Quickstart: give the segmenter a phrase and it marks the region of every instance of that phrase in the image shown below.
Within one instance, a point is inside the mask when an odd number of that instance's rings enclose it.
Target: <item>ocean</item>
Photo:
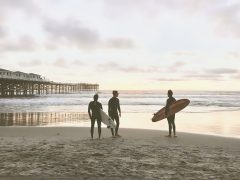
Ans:
[[[0,126],[85,126],[83,127],[90,126],[90,121],[87,112],[89,103],[92,99],[95,92],[82,92],[78,94],[51,94],[34,97],[18,98],[4,98],[0,99]],[[189,106],[176,115],[176,121],[177,131],[205,134],[209,134],[234,137],[240,138],[240,123],[239,119],[240,111],[240,92],[218,91],[174,91],[174,97],[177,99],[183,99],[187,98],[191,101]],[[121,105],[122,113],[120,128],[122,127],[127,128],[150,129],[161,130],[168,130],[167,120],[165,120],[153,123],[151,120],[152,114],[157,111],[165,105],[167,97],[167,92],[163,91],[119,91],[119,97]],[[103,104],[103,108],[107,113],[107,105],[108,101],[112,96],[111,91],[99,91],[99,101]]]

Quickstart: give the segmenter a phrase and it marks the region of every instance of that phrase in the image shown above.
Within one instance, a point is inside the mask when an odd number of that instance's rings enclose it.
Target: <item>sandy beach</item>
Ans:
[[[129,129],[119,129],[122,137],[118,138],[111,138],[109,130],[104,128],[102,134],[102,139],[90,139],[89,128],[69,127],[0,127],[0,175],[1,179],[22,177],[35,178],[46,178],[63,177],[64,179],[77,178],[83,178],[122,179],[240,179],[240,139],[184,133],[178,133],[178,138],[168,138],[164,136],[168,133],[164,131]],[[97,137],[97,129],[95,129],[95,138]]]

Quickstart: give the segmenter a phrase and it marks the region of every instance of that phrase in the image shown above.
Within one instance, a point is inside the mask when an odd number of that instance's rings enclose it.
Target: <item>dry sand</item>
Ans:
[[[90,135],[89,128],[70,127],[0,127],[0,179],[18,179],[20,176],[29,179],[34,178],[51,179],[55,177],[65,179],[82,179],[80,178],[93,179],[97,178],[104,179],[240,179],[240,139],[229,138],[183,133],[178,133],[178,138],[170,138],[164,137],[168,132],[150,130],[120,129],[121,138],[111,138],[109,129],[103,128],[103,139],[99,139],[90,140]],[[95,138],[97,135],[97,129],[95,129]]]

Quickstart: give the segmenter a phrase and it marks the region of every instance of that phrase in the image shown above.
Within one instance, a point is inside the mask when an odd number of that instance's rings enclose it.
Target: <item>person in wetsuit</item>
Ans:
[[[94,100],[89,103],[88,109],[88,113],[91,120],[91,137],[93,140],[94,128],[95,122],[97,119],[98,129],[98,135],[100,140],[101,136],[101,120],[100,109],[104,109],[102,108],[102,104],[99,102],[98,101],[98,96],[96,93],[93,98]]]
[[[108,114],[111,118],[111,119],[116,121],[115,136],[119,136],[118,132],[119,126],[119,117],[121,117],[121,111],[119,99],[117,98],[119,94],[118,95],[118,91],[114,90],[113,93],[113,97],[109,100],[108,105]],[[112,128],[111,130],[112,136],[114,136],[114,132]]]
[[[168,133],[167,137],[171,137],[172,130],[173,128],[174,137],[178,137],[176,135],[175,117],[175,114],[172,115],[168,117],[167,117],[169,128],[169,135]],[[169,111],[169,107],[175,102],[176,102],[176,100],[173,96],[173,94],[172,90],[168,90],[168,95],[169,99],[168,97],[165,108],[165,114],[167,115]]]

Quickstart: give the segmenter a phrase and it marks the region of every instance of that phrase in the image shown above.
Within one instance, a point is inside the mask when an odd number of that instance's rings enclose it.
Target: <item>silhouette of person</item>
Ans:
[[[112,92],[113,96],[109,101],[108,104],[108,114],[111,118],[111,119],[116,121],[115,136],[117,137],[121,136],[118,134],[119,124],[120,124],[119,121],[119,117],[121,117],[121,112],[120,103],[118,97],[119,94],[118,91],[115,90]],[[112,128],[111,131],[113,138],[114,136],[114,132]]]
[[[100,109],[104,109],[102,108],[102,104],[99,102],[98,101],[98,94],[95,94],[93,98],[94,100],[89,103],[88,109],[88,113],[91,120],[91,137],[93,140],[94,128],[95,122],[97,119],[98,131],[98,136],[100,140],[101,136],[101,118]]]
[[[171,114],[173,115],[167,117],[169,128],[169,134],[165,137],[171,137],[172,131],[173,128],[174,137],[178,137],[176,135],[175,117],[175,114]],[[168,97],[169,97],[166,102],[165,110],[165,114],[166,116],[169,112],[169,108],[175,101],[176,103],[176,99],[173,97],[173,93],[172,90],[168,90]]]

